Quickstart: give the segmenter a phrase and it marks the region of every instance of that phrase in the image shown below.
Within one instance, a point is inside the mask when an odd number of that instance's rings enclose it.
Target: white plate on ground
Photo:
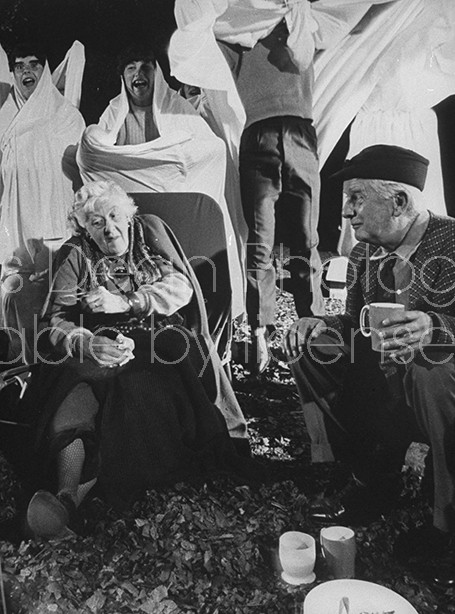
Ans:
[[[418,614],[417,610],[405,599],[390,589],[377,584],[359,580],[340,579],[326,582],[317,586],[310,591],[304,601],[304,614],[337,614],[341,612],[345,614],[346,609],[339,605],[344,596],[349,599],[349,614]]]

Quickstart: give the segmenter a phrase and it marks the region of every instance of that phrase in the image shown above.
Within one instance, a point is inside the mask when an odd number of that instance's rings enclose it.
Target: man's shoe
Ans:
[[[378,479],[378,483],[373,486],[362,485],[354,476],[339,493],[328,499],[320,500],[310,507],[310,517],[315,521],[324,524],[343,524],[355,526],[366,526],[388,513],[396,506],[402,487],[401,481],[396,479],[387,480],[387,484],[383,479]]]

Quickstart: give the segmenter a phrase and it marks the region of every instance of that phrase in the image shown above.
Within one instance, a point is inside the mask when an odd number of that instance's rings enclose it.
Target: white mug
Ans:
[[[320,541],[323,555],[325,559],[330,576],[336,579],[347,578],[355,578],[355,563],[356,549],[355,534],[353,530],[347,527],[339,526],[333,526],[321,529],[320,534]]]
[[[316,559],[316,547],[315,540],[311,535],[297,531],[290,531],[281,535],[279,539],[279,558],[283,570],[282,577],[287,583],[295,585],[312,583],[315,579],[315,575],[313,571]]]
[[[364,305],[360,313],[360,326],[362,334],[366,337],[371,337],[371,344],[374,351],[381,351],[382,347],[382,341],[379,334],[381,330],[383,320],[396,314],[403,313],[405,309],[404,305],[400,303],[385,303],[376,302],[370,304]],[[368,312],[369,325],[366,324],[366,316]]]

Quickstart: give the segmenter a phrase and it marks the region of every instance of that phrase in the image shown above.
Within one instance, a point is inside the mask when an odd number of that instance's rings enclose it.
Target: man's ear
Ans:
[[[407,193],[403,191],[400,191],[395,194],[393,198],[393,215],[397,217],[403,213],[409,203],[409,197]]]

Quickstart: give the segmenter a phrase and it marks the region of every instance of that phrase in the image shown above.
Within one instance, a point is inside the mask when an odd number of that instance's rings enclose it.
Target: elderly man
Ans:
[[[75,150],[85,125],[80,112],[61,95],[53,83],[45,55],[35,45],[19,45],[9,53],[9,67],[14,79],[12,85],[2,89],[0,96],[0,159],[1,171],[0,194],[0,261],[2,265],[2,310],[3,322],[10,338],[10,361],[34,362],[34,334],[36,330],[36,321],[48,289],[47,272],[53,247],[67,238],[67,215],[73,199],[73,189],[81,184],[75,160]]]
[[[314,460],[341,459],[351,466],[360,487],[344,501],[353,522],[362,521],[361,515],[354,519],[355,503],[359,512],[390,503],[399,492],[399,475],[407,448],[413,440],[430,444],[434,487],[433,526],[401,538],[397,546],[400,553],[416,553],[419,547],[427,557],[433,548],[439,554],[447,550],[455,530],[455,366],[453,350],[455,339],[455,219],[435,215],[426,210],[421,198],[429,162],[415,152],[395,146],[375,145],[364,150],[347,162],[337,176],[344,181],[344,217],[350,220],[358,242],[351,252],[347,283],[348,293],[345,314],[315,318],[301,318],[288,331],[285,344],[299,391],[312,443]],[[402,303],[405,309],[383,320],[380,330],[381,351],[372,351],[370,340],[360,334],[359,317],[362,306],[376,301]]]

